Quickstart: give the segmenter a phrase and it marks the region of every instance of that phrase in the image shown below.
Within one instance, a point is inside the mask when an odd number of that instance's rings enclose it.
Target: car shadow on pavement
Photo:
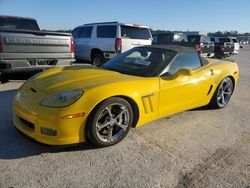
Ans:
[[[27,137],[21,133],[13,126],[12,117],[13,114],[12,109],[12,104],[13,98],[17,91],[18,90],[9,90],[5,91],[0,91],[0,160],[3,159],[7,160],[14,159],[23,158],[25,157],[39,155],[43,153],[55,153],[59,152],[72,151],[86,150],[97,149],[93,144],[87,143],[75,145],[65,146],[50,146],[43,144],[41,144]]]
[[[187,110],[190,111],[204,111],[215,110],[213,109],[207,105],[206,106],[198,107],[193,109]]]

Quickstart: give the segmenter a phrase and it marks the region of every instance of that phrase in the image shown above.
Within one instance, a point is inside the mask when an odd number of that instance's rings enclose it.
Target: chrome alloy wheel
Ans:
[[[113,103],[106,107],[99,115],[96,122],[96,134],[99,139],[104,142],[112,142],[118,139],[123,136],[126,132],[126,131],[129,126],[130,119],[130,115],[128,110],[124,105],[117,103]]]
[[[229,78],[225,78],[221,83],[218,90],[217,97],[217,102],[220,107],[224,107],[228,102],[233,92],[233,84],[231,79]]]

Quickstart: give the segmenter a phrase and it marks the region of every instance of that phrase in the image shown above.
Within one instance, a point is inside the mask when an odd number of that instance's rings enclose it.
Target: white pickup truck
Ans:
[[[36,20],[29,18],[20,17],[0,16],[0,78],[3,79],[3,75],[7,73],[20,72],[37,69],[45,69],[60,65],[71,65],[74,60],[74,49],[73,38],[71,34],[65,33],[49,32],[40,30]]]

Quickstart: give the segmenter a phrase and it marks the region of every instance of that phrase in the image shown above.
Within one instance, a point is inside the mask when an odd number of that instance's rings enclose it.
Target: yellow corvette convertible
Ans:
[[[53,145],[58,145],[71,144],[90,141],[98,146],[109,146],[117,143],[123,139],[127,134],[131,127],[137,127],[154,120],[179,112],[207,105],[213,108],[222,108],[226,106],[230,99],[238,80],[239,73],[237,64],[231,61],[201,58],[195,50],[186,47],[157,45],[149,46],[137,47],[118,55],[104,64],[100,68],[89,66],[83,66],[61,67],[44,71],[32,77],[23,84],[18,91],[14,99],[13,113],[13,120],[15,127],[25,134],[42,143]]]

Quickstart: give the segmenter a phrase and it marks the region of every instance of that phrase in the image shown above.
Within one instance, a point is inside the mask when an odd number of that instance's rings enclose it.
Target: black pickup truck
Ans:
[[[226,57],[227,57],[233,54],[234,50],[234,42],[228,37],[211,37],[211,41],[213,41],[215,45],[215,57],[217,58],[221,58],[219,59]]]
[[[185,32],[179,33],[169,32],[165,32],[167,33],[153,34],[153,43],[156,44],[176,45],[186,46],[189,47],[193,47],[199,52],[201,56],[206,57],[213,57],[214,55],[214,42],[211,41],[209,37],[199,33],[200,32]]]

